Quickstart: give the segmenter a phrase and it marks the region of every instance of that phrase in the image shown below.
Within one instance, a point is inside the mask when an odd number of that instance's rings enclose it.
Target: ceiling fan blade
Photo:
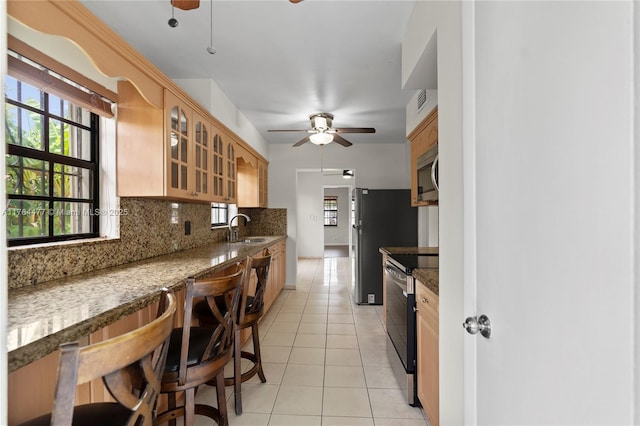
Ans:
[[[282,130],[283,129],[279,130],[267,130],[267,132],[309,132],[309,130],[296,130],[286,129]]]
[[[337,133],[375,133],[375,128],[334,128],[333,130]]]
[[[353,144],[339,135],[338,134],[334,134],[333,137],[333,141],[345,147],[348,147],[352,145]]]
[[[195,9],[199,7],[200,0],[171,0],[171,4],[175,7],[184,10],[188,10]]]
[[[310,140],[310,138],[311,137],[307,136],[293,145],[293,147],[297,147],[302,145]]]

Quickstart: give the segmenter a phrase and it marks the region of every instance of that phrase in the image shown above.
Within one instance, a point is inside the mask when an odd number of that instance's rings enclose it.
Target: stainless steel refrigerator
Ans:
[[[382,256],[379,251],[379,247],[417,247],[417,207],[411,207],[410,189],[374,189],[354,188],[352,195],[354,213],[353,236],[352,240],[355,265],[354,300],[356,304],[382,304]]]

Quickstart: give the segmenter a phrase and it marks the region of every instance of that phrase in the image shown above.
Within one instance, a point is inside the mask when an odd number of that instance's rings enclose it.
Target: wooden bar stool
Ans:
[[[168,422],[174,426],[176,417],[184,416],[184,426],[193,426],[195,414],[207,416],[221,425],[228,426],[228,421],[224,383],[224,367],[233,355],[234,319],[236,318],[241,294],[241,287],[245,273],[245,265],[237,265],[234,272],[227,276],[204,279],[189,278],[187,282],[183,323],[182,327],[174,329],[171,335],[165,370],[162,380],[161,393],[168,393],[168,409],[158,415],[157,424]],[[217,321],[215,327],[192,326],[194,298],[204,298],[204,306]],[[218,408],[202,404],[195,404],[195,395],[197,387],[207,382],[214,383],[217,391]],[[184,404],[180,406],[175,405],[177,392],[184,392]]]
[[[173,319],[176,308],[176,296],[164,289],[160,299],[157,318],[148,324],[130,332],[89,346],[79,347],[78,343],[68,343],[61,345],[61,354],[53,409],[52,413],[28,421],[20,426],[119,425],[150,426],[154,424],[156,404],[160,389],[160,378],[164,370],[168,347],[169,338],[173,328]],[[107,402],[86,404],[74,407],[75,386],[101,377],[116,402]]]
[[[236,414],[242,414],[241,383],[246,381],[258,374],[262,383],[266,383],[266,378],[263,372],[258,327],[258,323],[264,312],[264,305],[263,301],[267,284],[271,259],[271,255],[268,249],[264,249],[260,256],[251,257],[248,261],[247,274],[243,287],[240,306],[238,311],[234,336],[234,377],[225,378],[225,385],[234,385],[234,397]],[[195,314],[201,324],[211,326],[216,324],[216,319],[207,312],[206,304],[199,302],[194,309]],[[251,327],[254,351],[253,353],[241,350],[241,330]],[[249,295],[250,275],[252,270],[256,272],[257,280],[254,295]],[[241,357],[250,360],[253,364],[251,368],[242,375],[241,370]]]

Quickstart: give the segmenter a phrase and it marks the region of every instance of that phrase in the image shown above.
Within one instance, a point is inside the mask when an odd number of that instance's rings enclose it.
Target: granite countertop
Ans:
[[[439,247],[380,247],[379,251],[383,254],[391,255],[396,254],[439,254]]]
[[[439,296],[439,269],[427,268],[417,268],[412,271],[412,276],[418,280],[426,286],[430,290],[436,295]]]
[[[287,236],[265,236],[265,241],[260,243],[217,243],[92,272],[8,291],[7,349],[8,353],[8,371],[12,372],[23,366],[55,351],[63,343],[77,340],[151,304],[157,300],[163,286],[175,291],[184,288],[187,276],[200,276],[232,265],[245,257],[257,254],[264,248],[285,239]]]
[[[432,268],[415,268],[412,272],[412,276],[421,282],[435,294],[439,296],[439,270]],[[439,254],[439,247],[382,247],[378,250],[383,254],[389,255],[400,254],[428,254],[432,255]]]

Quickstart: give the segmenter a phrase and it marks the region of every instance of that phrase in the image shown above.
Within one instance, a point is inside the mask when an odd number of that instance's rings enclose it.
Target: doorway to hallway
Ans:
[[[324,258],[330,258],[349,257],[350,255],[349,245],[324,245]]]

